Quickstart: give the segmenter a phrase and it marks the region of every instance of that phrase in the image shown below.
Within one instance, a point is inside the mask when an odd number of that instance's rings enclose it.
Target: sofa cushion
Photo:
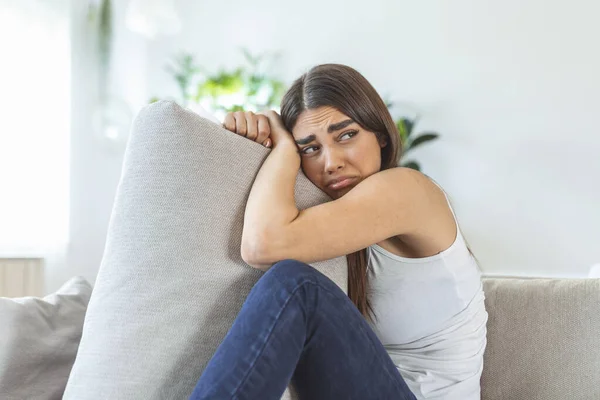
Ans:
[[[485,279],[484,286],[488,315],[488,343],[484,358],[484,370],[482,376],[482,400],[535,400],[600,399],[600,279]]]
[[[30,297],[16,298],[0,298],[0,400],[48,400],[61,399],[76,355],[81,336],[85,312],[92,292],[92,286],[81,277],[74,277],[63,285],[58,291],[43,298]]]
[[[65,399],[181,399],[188,398],[207,363],[231,326],[251,288],[263,273],[243,263],[240,253],[244,208],[254,179],[262,163],[271,150],[236,134],[171,102],[161,101],[144,108],[135,120],[127,148],[121,177],[109,226],[105,250],[86,318],[80,348],[65,393]],[[331,200],[299,172],[296,183],[296,202],[301,209]],[[330,261],[315,263],[315,267],[346,289],[347,264],[344,256]]]

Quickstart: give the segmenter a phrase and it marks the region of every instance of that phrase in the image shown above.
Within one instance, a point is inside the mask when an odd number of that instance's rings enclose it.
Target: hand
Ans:
[[[268,148],[276,146],[283,142],[296,146],[291,133],[285,128],[281,119],[278,113],[272,110],[256,113],[250,112],[244,112],[240,111],[227,114],[224,121],[223,126],[227,129],[233,132],[263,145]]]
[[[278,113],[272,110],[267,110],[259,113],[259,115],[267,117],[269,123],[270,131],[270,138],[274,147],[283,143],[290,144],[293,148],[297,148],[296,144],[291,133],[286,129],[280,116]]]
[[[272,146],[271,131],[268,117],[266,115],[256,114],[250,111],[246,112],[238,111],[239,112],[228,113],[225,118],[223,125],[226,129],[263,145],[268,148]]]

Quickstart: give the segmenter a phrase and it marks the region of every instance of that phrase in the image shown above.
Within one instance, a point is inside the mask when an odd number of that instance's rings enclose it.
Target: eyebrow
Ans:
[[[348,119],[334,124],[332,124],[328,127],[327,132],[330,133],[343,129],[355,122],[351,119]],[[298,145],[302,145],[307,144],[311,142],[316,139],[316,135],[312,134],[304,138],[296,140],[295,141]]]

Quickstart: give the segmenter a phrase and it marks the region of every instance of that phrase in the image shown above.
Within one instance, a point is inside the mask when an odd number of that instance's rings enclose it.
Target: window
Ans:
[[[0,128],[0,255],[14,255],[43,254],[65,245],[68,239],[69,200],[70,77],[69,0],[0,0]]]

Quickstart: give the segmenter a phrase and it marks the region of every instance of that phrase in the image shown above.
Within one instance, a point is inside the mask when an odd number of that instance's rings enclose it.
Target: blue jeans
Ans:
[[[294,384],[301,399],[316,400],[322,399],[369,400],[415,399],[384,348],[367,322],[347,296],[334,282],[309,265],[293,260],[284,260],[271,267],[259,280],[251,291],[234,323],[200,378],[190,399],[195,400],[206,399],[279,400],[291,380]]]

